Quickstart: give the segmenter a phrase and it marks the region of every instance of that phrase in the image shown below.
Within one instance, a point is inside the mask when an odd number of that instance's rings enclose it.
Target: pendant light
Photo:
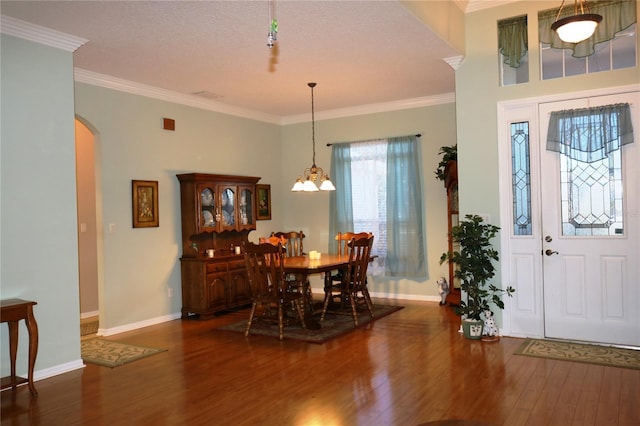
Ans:
[[[314,88],[317,83],[311,82],[307,84],[311,89],[312,124],[312,147],[313,151],[312,166],[304,170],[303,175],[297,179],[291,191],[315,192],[320,190],[325,191],[331,191],[335,190],[335,187],[331,181],[328,174],[325,174],[321,167],[316,166],[315,161],[315,128],[314,105]],[[319,188],[315,182],[319,180],[321,184]]]
[[[558,19],[562,11],[565,0],[563,0],[557,15],[556,20],[552,25],[551,29],[556,32],[561,40],[568,43],[578,43],[592,36],[597,26],[603,19],[602,15],[589,13],[590,11],[586,0],[574,0],[574,15]]]

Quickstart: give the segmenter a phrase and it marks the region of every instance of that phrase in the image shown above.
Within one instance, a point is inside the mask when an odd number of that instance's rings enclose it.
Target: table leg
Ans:
[[[9,338],[10,354],[10,363],[11,373],[10,380],[11,378],[12,389],[16,389],[16,362],[18,339],[18,321],[8,321]]]
[[[29,336],[29,344],[28,367],[28,386],[32,395],[37,396],[38,394],[35,388],[33,379],[36,357],[38,349],[38,330],[37,323],[33,314],[33,310],[32,306],[28,306],[27,316],[25,320]]]
[[[302,307],[305,317],[305,324],[308,329],[321,329],[320,323],[312,318],[313,312],[313,300],[312,293],[310,285],[308,278],[308,274],[300,273],[295,273],[295,279],[298,283],[298,291],[303,294],[302,303]]]

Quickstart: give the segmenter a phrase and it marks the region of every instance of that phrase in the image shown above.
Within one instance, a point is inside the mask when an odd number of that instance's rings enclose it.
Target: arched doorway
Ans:
[[[94,132],[84,123],[79,119],[75,119],[77,203],[78,237],[79,290],[81,331],[81,335],[93,335],[97,333],[99,313],[99,272],[101,239],[101,229],[99,225],[99,216],[97,182],[96,142]]]

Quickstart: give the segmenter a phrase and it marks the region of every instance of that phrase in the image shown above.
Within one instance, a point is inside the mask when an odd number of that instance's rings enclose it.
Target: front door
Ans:
[[[539,109],[540,137],[540,188],[543,284],[544,337],[625,345],[640,345],[640,129],[637,112],[640,101],[638,93],[603,97],[541,104]],[[632,107],[632,120],[636,139],[602,160],[588,163],[572,159],[560,153],[546,150],[546,139],[549,117],[552,111],[608,105],[627,101]]]

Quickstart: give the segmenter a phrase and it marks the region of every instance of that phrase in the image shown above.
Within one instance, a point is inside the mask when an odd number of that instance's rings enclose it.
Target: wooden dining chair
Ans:
[[[337,244],[337,255],[348,255],[348,243],[354,238],[358,239],[373,236],[372,232],[362,232],[358,233],[352,232],[338,232],[334,238]],[[324,280],[325,296],[327,292],[327,288],[330,288],[333,283],[342,281],[344,276],[344,270],[339,270],[337,271],[332,271],[326,272]]]
[[[304,256],[303,243],[305,236],[302,230],[298,232],[294,231],[284,232],[272,232],[270,239],[281,239],[286,248],[286,253],[287,257]],[[303,281],[298,281],[295,274],[289,274],[286,278],[297,290],[305,295],[305,308],[307,308],[313,313],[313,295],[309,280]]]
[[[271,237],[284,238],[286,242],[284,244],[286,247],[288,257],[298,256],[302,256],[305,254],[303,250],[303,241],[305,237],[304,233],[301,231],[298,232],[294,231],[288,232],[272,232]]]
[[[373,305],[367,287],[367,270],[370,262],[371,250],[374,238],[372,234],[355,239],[355,237],[346,245],[349,252],[349,260],[347,269],[345,270],[343,279],[332,283],[329,288],[325,288],[325,295],[321,319],[323,322],[330,303],[335,295],[339,296],[341,309],[344,310],[348,301],[350,306],[355,326],[358,326],[357,305],[360,299],[364,302],[372,318],[373,318]]]
[[[252,243],[243,243],[243,250],[251,291],[252,307],[245,332],[245,336],[249,335],[252,324],[259,319],[277,323],[279,328],[279,339],[283,340],[284,334],[285,312],[289,306],[293,305],[303,328],[306,328],[301,302],[302,294],[291,289],[291,283],[285,279],[284,267],[285,249],[281,244],[274,245],[267,243],[257,245]],[[258,305],[262,308],[261,316],[255,316]]]

